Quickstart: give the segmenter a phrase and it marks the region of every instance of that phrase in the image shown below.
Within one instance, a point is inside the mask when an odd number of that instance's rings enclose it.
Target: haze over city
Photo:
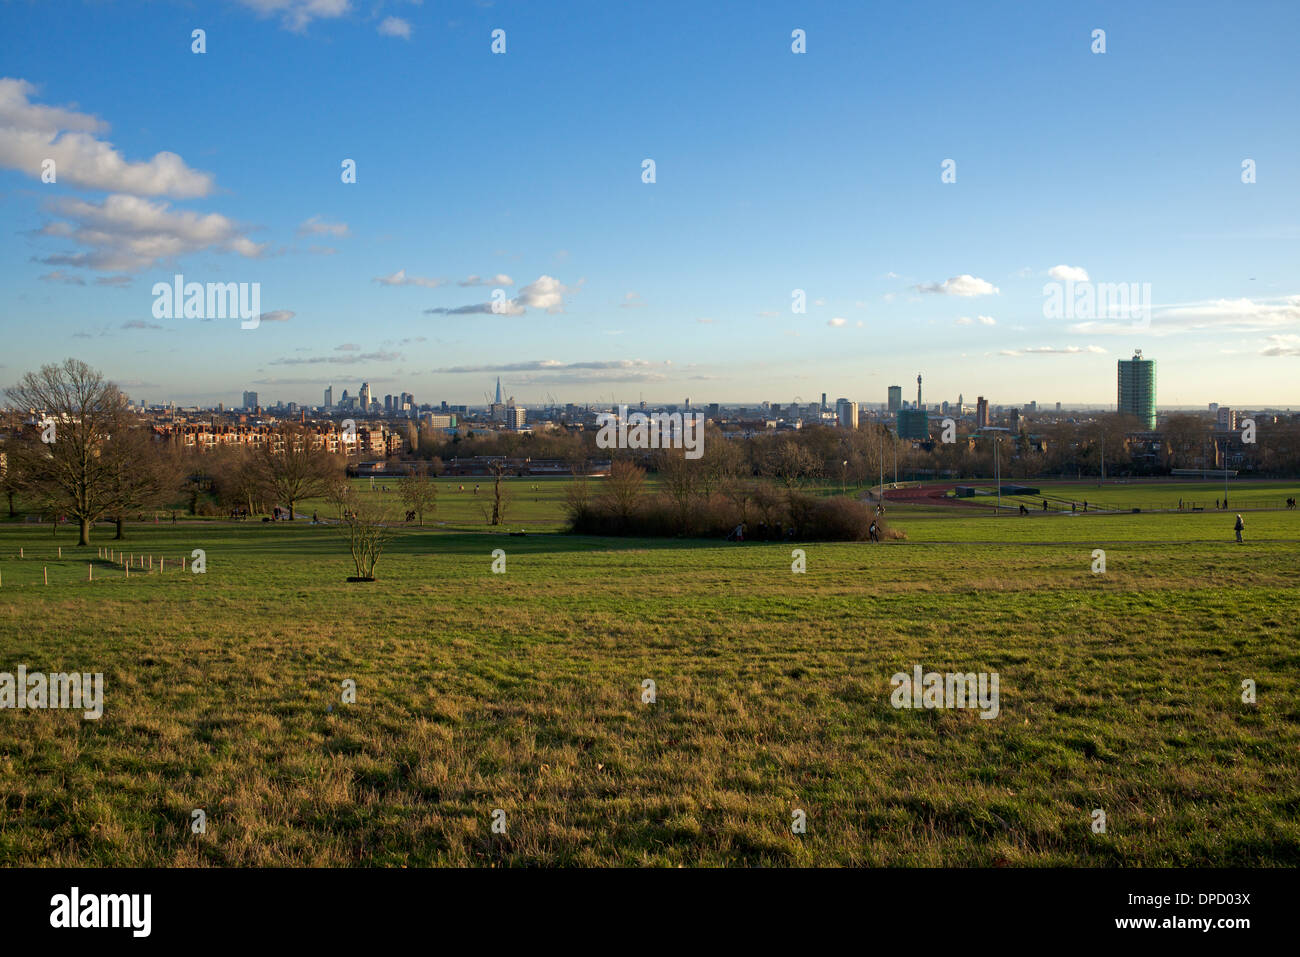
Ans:
[[[951,9],[919,31],[906,10],[805,11],[795,4],[592,6],[569,18],[523,3],[328,5],[253,1],[197,7],[158,3],[129,23],[114,5],[73,5],[78,30],[50,31],[42,4],[6,7],[6,64],[0,82],[0,196],[8,229],[0,239],[0,308],[9,319],[0,381],[70,354],[84,359],[148,402],[235,406],[246,389],[272,401],[319,404],[325,386],[414,394],[419,402],[480,404],[497,376],[519,403],[816,402],[822,392],[872,404],[923,370],[932,400],[984,395],[997,404],[1113,405],[1116,362],[1139,348],[1159,360],[1161,407],[1299,405],[1300,285],[1296,264],[1300,135],[1287,121],[1297,9],[1289,3],[1261,4],[1245,32],[1218,6],[1198,2],[1159,12],[1110,2],[1067,10],[1006,2]],[[263,321],[252,330],[231,319],[157,318],[152,288],[180,274],[188,281],[259,283]],[[1150,284],[1148,323],[1044,317],[1044,284],[1064,281]],[[806,54],[791,55],[792,24],[806,33]],[[1105,55],[1089,50],[1088,35],[1104,24]],[[483,54],[506,23],[505,55]],[[205,52],[191,50],[192,30],[205,30]],[[54,183],[41,178],[47,158],[58,164]],[[122,70],[122,47],[140,51]]]

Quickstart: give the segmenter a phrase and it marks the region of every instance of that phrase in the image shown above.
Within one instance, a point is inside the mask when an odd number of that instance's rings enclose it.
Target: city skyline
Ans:
[[[160,6],[131,21],[93,3],[75,7],[82,31],[48,31],[39,7],[7,6],[1,16],[12,44],[0,87],[0,198],[12,227],[0,240],[7,341],[0,382],[71,355],[101,369],[130,393],[186,405],[229,403],[243,391],[313,406],[334,381],[472,404],[496,376],[519,404],[626,402],[812,403],[821,391],[874,406],[923,367],[931,396],[986,395],[995,404],[1114,405],[1114,365],[1140,347],[1161,359],[1161,408],[1300,406],[1300,276],[1294,254],[1300,231],[1296,183],[1300,133],[1278,113],[1298,84],[1287,42],[1300,18],[1293,4],[1265,4],[1235,31],[1221,31],[1218,7],[1198,2],[1172,13],[1107,3],[1065,13],[1008,3],[952,12],[919,32],[907,11],[748,10],[740,32],[727,11],[668,2],[652,11],[603,9],[561,24],[522,4],[399,5],[379,16],[352,4],[270,6],[252,1],[199,10]],[[229,318],[160,318],[152,289],[179,276],[193,282],[256,284],[261,306],[255,329]],[[1137,321],[1081,311],[1050,318],[1049,289],[1119,285],[1149,295]],[[128,28],[131,43],[153,51],[127,75],[113,67]],[[1166,144],[1158,158],[1111,148],[1128,140]],[[492,53],[494,29],[506,30],[506,52]],[[792,51],[792,31],[805,31],[806,53]],[[205,53],[193,52],[192,30],[204,31]],[[1094,29],[1106,30],[1106,52],[1095,52]],[[683,124],[684,98],[703,106]],[[1247,92],[1220,79],[1248,75]]]

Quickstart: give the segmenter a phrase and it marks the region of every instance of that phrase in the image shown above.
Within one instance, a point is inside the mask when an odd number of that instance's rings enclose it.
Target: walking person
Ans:
[[[1243,538],[1244,522],[1239,512],[1236,516],[1236,520],[1234,528],[1236,533],[1236,539],[1237,543],[1243,543]]]

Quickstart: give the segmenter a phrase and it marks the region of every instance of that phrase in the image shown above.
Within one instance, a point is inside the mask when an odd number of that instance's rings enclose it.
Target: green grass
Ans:
[[[1177,510],[1180,500],[1189,512],[1193,504],[1212,512],[1216,502],[1226,498],[1223,481],[1196,482],[1172,481],[1111,480],[1099,485],[1098,481],[1066,482],[1004,479],[1003,485],[1014,484],[1038,488],[1041,494],[1034,496],[1002,496],[1003,507],[1018,508],[1022,503],[1032,511],[1041,511],[1042,501],[1047,498],[1050,511],[1069,510],[1072,501],[1080,506],[1087,500],[1090,509],[1114,509]],[[1286,498],[1300,497],[1300,483],[1250,480],[1229,480],[1226,496],[1234,512],[1247,508],[1282,508]],[[996,494],[988,494],[965,500],[991,508],[996,506]],[[992,493],[996,492],[996,483],[989,480],[973,480],[965,483]]]
[[[98,722],[62,711],[0,711],[0,863],[8,865],[1191,865],[1300,864],[1300,580],[1296,568],[1300,513],[1252,513],[1246,546],[1234,545],[1224,515],[990,516],[973,510],[889,516],[910,540],[886,545],[806,544],[807,574],[791,574],[791,546],[682,541],[611,541],[540,533],[518,538],[485,531],[473,508],[443,488],[437,526],[403,532],[379,564],[377,583],[346,585],[351,566],[336,530],[305,525],[196,523],[129,527],[129,551],[176,557],[204,548],[208,573],[123,574],[103,564],[90,584],[70,530],[0,525],[0,670],[103,671],[106,713]],[[969,711],[907,711],[890,706],[890,676],[918,664],[933,671],[998,671],[1002,715],[988,722]],[[521,525],[555,527],[564,483],[555,481],[540,502],[520,502]],[[192,808],[207,811],[207,835],[188,832]],[[790,833],[793,809],[808,811],[808,833]],[[1106,549],[1107,573],[1091,574],[1092,548]],[[1107,834],[1090,832],[1093,808],[1107,811]],[[341,704],[340,682],[356,680],[357,703]],[[491,574],[492,549],[506,550],[507,573]],[[1258,704],[1241,703],[1244,678],[1257,682]],[[656,681],[658,703],[641,703],[642,680]],[[507,834],[490,831],[495,808],[506,810]]]

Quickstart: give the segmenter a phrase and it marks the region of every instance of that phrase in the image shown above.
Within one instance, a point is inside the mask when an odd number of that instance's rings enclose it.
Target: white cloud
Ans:
[[[623,302],[619,304],[621,308],[638,308],[643,307],[647,304],[640,292],[630,291],[625,296]]]
[[[85,285],[85,280],[77,276],[59,270],[55,270],[51,272],[40,276],[37,279],[44,281],[59,282],[76,285]]]
[[[332,19],[340,17],[349,12],[351,8],[349,0],[239,0],[243,5],[255,11],[261,16],[265,17],[275,14],[280,15],[282,27],[295,32],[302,32],[314,19]]]
[[[1272,344],[1261,351],[1260,355],[1272,357],[1300,357],[1300,335],[1292,334],[1268,335],[1267,340]]]
[[[493,276],[483,277],[476,274],[468,276],[465,280],[457,282],[459,286],[463,287],[486,286],[510,286],[514,285],[514,280],[509,276],[505,274],[497,274]]]
[[[993,317],[985,315],[978,315],[978,323],[989,326],[996,325],[996,319]]]
[[[1091,345],[1086,347],[1073,346],[1061,347],[1031,347],[1020,350],[1003,350],[999,353],[1004,356],[1017,357],[1028,355],[1066,355],[1089,354],[1106,354],[1106,349]]]
[[[1086,270],[1082,267],[1075,267],[1062,264],[1052,267],[1049,271],[1049,275],[1052,279],[1060,281],[1085,282],[1089,281],[1089,276]]]
[[[108,143],[92,135],[107,130],[107,124],[93,116],[68,109],[31,104],[29,97],[37,89],[24,79],[0,78],[0,167],[18,170],[39,179],[45,159],[53,159],[58,183],[67,183],[92,189],[146,196],[199,197],[208,195],[215,185],[211,174],[190,169],[179,155],[164,150],[145,162],[129,162]]]
[[[1000,290],[985,280],[967,274],[963,274],[943,281],[917,285],[913,287],[917,292],[969,297],[1000,294]]]
[[[411,35],[411,26],[409,22],[399,17],[388,16],[378,25],[378,33],[383,36],[400,37],[404,39],[409,39]]]
[[[69,197],[49,203],[53,213],[73,222],[51,221],[39,231],[42,235],[69,239],[89,249],[85,252],[44,256],[41,261],[50,265],[67,265],[113,272],[135,272],[182,255],[209,249],[233,251],[247,258],[260,258],[266,251],[266,244],[257,244],[245,236],[235,222],[217,213],[202,214],[190,211],[172,211],[166,201],[153,202],[134,196],[113,194],[99,204]]]
[[[388,362],[399,361],[402,357],[401,353],[380,350],[372,353],[351,353],[336,356],[288,357],[274,359],[268,364],[277,365],[347,364],[352,364],[360,362]]]
[[[331,223],[323,221],[320,216],[313,216],[299,225],[297,232],[299,237],[314,235],[328,235],[340,238],[347,237],[350,231],[346,223]]]
[[[459,366],[432,369],[434,374],[467,374],[510,373],[515,383],[522,385],[575,384],[614,382],[657,382],[666,380],[664,373],[655,371],[655,364],[645,360],[603,360],[568,362],[550,359],[493,365]]]
[[[516,298],[493,302],[479,303],[453,308],[442,307],[426,309],[425,314],[446,315],[495,314],[511,316],[522,316],[528,308],[541,309],[551,314],[563,313],[565,296],[574,294],[580,290],[586,280],[581,280],[573,286],[566,286],[550,275],[542,275],[535,281],[521,288]]]
[[[436,279],[412,276],[407,276],[404,268],[387,277],[375,277],[373,281],[389,286],[417,286],[427,288],[436,288],[445,284],[447,280],[439,278]]]
[[[1142,329],[1144,335],[1159,337],[1202,331],[1235,332],[1267,332],[1292,328],[1300,329],[1300,295],[1273,299],[1220,299],[1162,306],[1152,308],[1149,328]],[[1092,334],[1133,334],[1130,324],[1109,320],[1091,320],[1070,325],[1069,331]]]
[[[835,327],[841,327],[847,324],[847,319],[840,317],[833,317],[827,322],[828,326]]]
[[[260,322],[274,322],[287,321],[297,314],[291,310],[275,310],[270,312],[260,314]]]

